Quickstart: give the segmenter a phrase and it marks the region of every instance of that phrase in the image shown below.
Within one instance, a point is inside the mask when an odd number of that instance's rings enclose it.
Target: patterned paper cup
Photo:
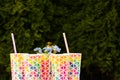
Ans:
[[[12,80],[50,80],[49,74],[50,72],[49,56],[45,54],[28,54],[20,53],[22,54],[16,53],[18,54],[10,54],[11,62],[11,68],[12,76]]]
[[[52,54],[50,57],[51,72],[51,80],[80,80],[80,73],[81,59],[81,54],[77,53],[71,53],[69,54],[59,54],[55,55],[57,54]]]

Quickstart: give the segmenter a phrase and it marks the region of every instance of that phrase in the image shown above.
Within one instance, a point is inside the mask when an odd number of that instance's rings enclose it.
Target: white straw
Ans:
[[[68,53],[70,53],[69,50],[67,41],[65,33],[63,33],[64,40],[67,52]]]
[[[14,34],[12,32],[11,34],[12,40],[14,49],[14,53],[17,53],[15,42],[14,38]]]

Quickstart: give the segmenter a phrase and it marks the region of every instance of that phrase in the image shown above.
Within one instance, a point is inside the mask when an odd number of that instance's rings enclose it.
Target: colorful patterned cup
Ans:
[[[49,76],[50,72],[49,55],[45,54],[30,54],[18,53],[16,54],[10,54],[11,62],[11,68],[12,76],[12,80],[50,80],[50,76],[49,78],[50,74]]]
[[[52,54],[50,58],[51,70],[51,80],[80,80],[80,73],[81,59],[81,54],[76,53],[76,54],[71,53],[69,54],[59,54],[55,55],[57,54]]]

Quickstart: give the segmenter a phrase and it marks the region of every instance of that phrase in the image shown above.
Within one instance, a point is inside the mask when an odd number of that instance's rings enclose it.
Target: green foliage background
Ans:
[[[52,42],[58,45],[62,48],[62,53],[66,52],[64,43],[62,35],[63,32],[65,32],[67,37],[68,43],[70,50],[71,53],[77,52],[78,53],[82,53],[82,59],[81,76],[81,80],[120,80],[120,67],[119,69],[120,63],[120,25],[120,8],[119,10],[120,4],[120,0],[1,0],[0,3],[0,80],[11,80],[10,64],[9,53],[13,53],[13,49],[11,37],[11,32],[15,33],[14,34],[17,47],[17,52],[23,53],[27,52],[28,53],[33,53],[33,49],[36,47],[41,47],[45,46],[46,42],[49,41],[54,41]]]

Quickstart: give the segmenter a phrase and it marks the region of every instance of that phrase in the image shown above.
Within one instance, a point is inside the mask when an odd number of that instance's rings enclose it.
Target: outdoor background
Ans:
[[[61,53],[67,52],[66,51],[66,50],[62,33],[65,31],[68,42],[69,48],[71,53],[82,53],[81,79],[82,80],[120,80],[120,0],[0,0],[0,80],[11,80],[10,63],[10,53],[14,53],[13,48],[11,36],[12,31],[14,34],[17,48],[17,52],[22,53],[34,53],[33,49],[36,47],[41,47],[41,48],[45,46],[47,41],[52,41],[53,43],[58,45],[62,49]]]

